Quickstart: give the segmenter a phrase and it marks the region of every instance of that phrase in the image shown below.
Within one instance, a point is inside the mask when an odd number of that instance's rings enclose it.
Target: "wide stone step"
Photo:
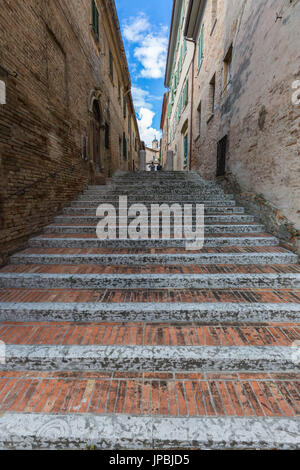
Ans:
[[[166,240],[162,239],[128,240],[100,240],[92,235],[88,234],[78,235],[74,234],[70,235],[66,234],[49,234],[29,240],[29,246],[33,248],[99,248],[103,247],[110,248],[125,248],[132,249],[172,247],[185,247],[187,242],[192,241],[187,239],[172,239]],[[267,234],[244,234],[240,236],[236,234],[224,234],[218,237],[216,233],[214,236],[206,236],[204,242],[205,247],[245,246],[253,247],[254,246],[275,246],[279,244],[278,239]]]
[[[19,288],[66,289],[70,288],[77,289],[83,289],[87,287],[91,289],[153,289],[157,288],[168,289],[187,288],[191,289],[216,288],[222,289],[229,288],[300,288],[300,267],[280,265],[272,266],[240,266],[226,265],[222,267],[214,265],[194,266],[187,265],[183,267],[177,266],[131,266],[127,268],[123,266],[112,266],[108,267],[83,265],[76,266],[70,265],[55,265],[51,266],[37,265],[11,265],[0,272],[0,288]]]
[[[210,234],[233,233],[260,233],[264,231],[265,227],[256,223],[244,224],[208,224],[206,223],[204,227],[204,234]],[[95,234],[97,226],[95,225],[77,225],[51,225],[44,228],[43,232],[46,233],[81,234]],[[159,229],[159,232],[162,233],[162,226],[156,226],[150,227],[148,226],[140,226],[141,231],[145,230],[149,237],[150,237],[154,229]],[[182,221],[178,221],[171,225],[170,232],[173,235],[177,227],[182,227]],[[127,227],[127,223],[123,224],[121,220],[120,226]],[[117,225],[116,231],[119,236],[119,228]],[[196,225],[193,225],[193,230],[195,230]]]
[[[257,325],[273,322],[273,327],[276,323],[289,322],[295,322],[295,328],[299,335],[300,311],[300,297],[298,303],[293,302],[271,303],[237,301],[210,302],[195,303],[191,302],[126,302],[116,303],[98,302],[60,302],[56,301],[50,302],[46,298],[44,302],[24,302],[20,301],[0,302],[0,321],[19,322],[113,322],[120,322],[124,323],[131,322],[163,322],[167,323],[204,322],[208,325],[211,324],[218,325],[230,322],[234,325],[255,323]],[[39,298],[41,293],[34,289],[29,296],[34,299]],[[9,298],[20,298],[20,292],[16,291],[14,297],[11,292]],[[52,296],[57,297],[57,292],[52,292]],[[61,294],[66,296],[67,292],[62,291]]]
[[[250,223],[255,221],[255,218],[252,216],[240,214],[233,214],[223,215],[205,215],[205,223],[214,223],[218,224],[225,223]],[[96,216],[68,216],[64,215],[55,217],[53,222],[59,224],[79,224],[88,224],[92,225],[94,224],[98,224],[100,218]],[[182,220],[182,218],[175,217],[171,217],[171,222],[174,221]],[[118,215],[118,221],[122,222],[125,220],[123,216],[119,217]],[[128,220],[131,220],[136,217],[128,217]],[[149,215],[148,221],[151,222],[151,216]],[[193,222],[197,219],[193,216],[192,220]],[[162,220],[162,218],[159,219]]]
[[[133,186],[117,186],[106,191],[85,191],[84,194],[89,195],[103,195],[103,194],[120,196],[125,195],[140,197],[145,196],[145,198],[153,196],[163,198],[169,198],[173,196],[178,197],[185,197],[196,198],[200,196],[207,196],[207,199],[214,197],[222,199],[232,199],[235,197],[230,194],[224,194],[223,192],[216,190],[204,190],[200,188],[194,188],[189,185],[185,186],[181,184],[177,184],[178,188],[174,190],[174,186],[166,187],[164,183],[160,186],[154,186],[148,187],[147,185]]]
[[[177,193],[179,192],[160,193],[154,190],[150,190],[152,191],[140,193],[137,191],[127,191],[119,192],[121,191],[103,193],[91,192],[83,194],[84,198],[96,200],[112,200],[127,196],[129,201],[133,200],[137,202],[142,201],[149,201],[152,203],[171,203],[172,201],[179,202],[194,203],[197,201],[220,200],[225,201],[232,201],[232,198],[224,197],[218,193],[213,193],[213,194],[197,192],[191,193]]]
[[[72,264],[76,265],[80,264],[115,265],[135,265],[166,264],[243,264],[296,264],[298,259],[296,255],[287,251],[285,252],[279,252],[235,253],[191,253],[184,251],[182,253],[172,254],[152,254],[148,253],[132,254],[113,253],[107,254],[94,254],[86,253],[70,254],[64,253],[60,254],[38,253],[33,254],[21,253],[12,256],[10,261],[14,264]]]
[[[226,206],[219,206],[205,207],[203,212],[207,215],[219,214],[223,215],[230,214],[244,214],[246,210],[242,207]],[[81,207],[76,206],[72,207],[65,207],[62,214],[69,215],[78,216],[89,215],[95,217],[97,208],[92,208],[88,206],[86,207]],[[150,205],[146,208],[149,210],[151,208]],[[117,212],[118,214],[118,209]]]
[[[100,416],[92,414],[81,415],[77,414],[43,414],[7,413],[1,418],[0,427],[0,449],[41,449],[45,450],[58,449],[80,449],[84,450],[89,446],[98,450],[117,449],[137,450],[170,449],[258,449],[298,450],[298,438],[300,431],[299,419],[291,418],[254,418],[224,417],[216,418],[208,417],[198,418],[190,417],[180,418],[176,417],[168,418],[164,416],[155,417],[151,416],[140,417],[127,415],[114,415]]]
[[[173,346],[121,346],[117,345],[109,346],[89,345],[83,346],[71,345],[14,345],[6,344],[5,351],[5,363],[0,363],[0,370],[33,371],[101,371],[146,372],[150,370],[166,372],[181,371],[195,371],[216,372],[220,371],[237,372],[247,371],[265,372],[299,372],[299,364],[292,352],[299,352],[290,346]]]
[[[208,207],[219,207],[217,206],[232,207],[236,205],[235,200],[216,199],[206,200],[195,198],[191,198],[183,200],[180,199],[170,200],[166,202],[162,201],[155,202],[153,203],[161,205],[165,203],[169,205],[175,204],[179,204],[183,207],[184,204],[201,204]],[[78,199],[72,202],[70,207],[82,207],[97,208],[101,204],[105,203],[114,205],[118,209],[120,204],[124,208],[125,204],[120,202],[118,197],[111,197],[106,195],[98,198],[89,197],[84,195]],[[150,199],[145,200],[141,200],[137,197],[132,198],[128,198],[128,206],[134,204],[144,204],[147,208],[147,209],[151,208],[152,203]]]

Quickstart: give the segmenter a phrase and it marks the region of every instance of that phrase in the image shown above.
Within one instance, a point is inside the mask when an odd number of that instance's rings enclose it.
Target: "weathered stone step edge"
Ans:
[[[0,449],[28,450],[33,449],[53,450],[66,449],[85,449],[93,447],[97,450],[138,450],[179,449],[258,449],[299,450],[300,421],[296,418],[212,417],[187,417],[177,418],[150,416],[139,417],[131,415],[107,415],[83,414],[63,415],[12,413],[5,413],[0,419]]]
[[[100,247],[111,248],[147,248],[170,247],[185,247],[187,240],[175,239],[165,240],[161,239],[153,240],[100,240],[96,238],[38,238],[29,239],[29,247],[34,248],[96,248]],[[279,240],[273,236],[259,237],[232,237],[222,237],[218,238],[212,237],[206,237],[204,241],[204,246],[210,247],[231,246],[279,246]]]
[[[105,346],[91,345],[87,346],[27,345],[5,345],[5,362],[0,364],[0,370],[9,371],[13,370],[24,371],[104,371],[159,371],[163,372],[178,371],[201,371],[212,372],[216,371],[241,372],[261,372],[265,371],[272,372],[294,372],[299,371],[299,366],[293,356],[294,348],[282,346],[138,346]]]
[[[231,233],[260,233],[265,232],[265,226],[257,224],[239,224],[235,225],[209,224],[211,225],[206,224],[204,227],[204,233],[208,234]],[[58,225],[48,225],[43,230],[44,233],[55,233],[76,234],[85,233],[91,234],[95,234],[96,232],[97,225],[85,226],[75,225],[66,225],[62,226]],[[170,232],[174,234],[174,228],[179,226],[182,227],[182,224],[177,223],[175,225],[171,223]],[[151,230],[158,228],[160,228],[160,232],[162,231],[161,226],[155,226],[151,227],[147,226],[149,235],[151,235]],[[195,225],[193,225],[193,229],[195,229]],[[141,227],[142,230],[146,227]],[[128,225],[122,224],[126,227]],[[117,228],[117,234],[118,232],[118,226]]]
[[[104,202],[113,204],[119,207],[119,198],[103,198],[102,196],[98,199],[80,198],[71,202],[71,206],[76,206],[80,205],[81,206],[85,204],[91,207],[99,207],[97,206]],[[222,200],[197,200],[192,199],[185,201],[180,200],[172,201],[168,201],[167,204],[177,203],[182,204],[201,204],[207,206],[219,206],[217,205],[226,206],[234,206],[236,205],[235,201],[220,199]],[[135,199],[128,199],[128,205],[135,204],[135,203],[139,204],[143,204],[147,206],[147,207],[151,207],[152,202],[149,202],[149,197],[146,201],[142,201],[137,198]],[[122,208],[125,204],[120,204]],[[163,204],[162,201],[159,205]]]
[[[147,194],[137,194],[137,192],[129,193],[122,193],[86,194],[78,198],[81,200],[105,201],[106,202],[111,201],[115,203],[119,203],[119,197],[123,196],[127,196],[128,200],[128,204],[144,204],[148,203],[155,204],[176,204],[174,203],[183,204],[201,204],[210,201],[226,203],[230,205],[235,205],[236,203],[234,199],[223,198],[218,196],[218,194],[213,195],[203,194],[191,194],[187,195],[175,194],[164,194],[160,195],[156,193],[150,192]]]
[[[248,288],[300,288],[300,273],[256,274],[231,273],[213,274],[70,274],[13,273],[0,273],[0,288],[39,288],[43,289],[60,288],[82,289],[86,288],[95,289],[102,288],[131,289],[179,288],[183,289],[188,288],[235,288],[239,287]]]
[[[0,321],[23,322],[38,322],[45,321],[49,322],[66,321],[90,322],[94,323],[101,322],[138,322],[142,321],[153,322],[201,322],[217,324],[223,324],[227,322],[248,324],[253,323],[300,322],[300,304],[292,303],[277,304],[269,303],[174,303],[100,303],[22,303],[0,302]]]
[[[255,222],[255,218],[256,217],[242,214],[230,214],[226,215],[205,215],[205,223],[233,223],[242,222],[247,223]],[[53,223],[57,223],[61,224],[65,223],[67,225],[71,223],[80,225],[80,223],[84,223],[97,224],[101,218],[94,216],[88,216],[84,217],[80,216],[58,216],[53,219]],[[171,217],[171,221],[177,221],[183,219],[180,217]],[[118,221],[123,222],[126,218],[118,216]],[[128,217],[128,220],[134,219],[136,217]],[[193,222],[196,221],[196,217],[192,217]],[[151,215],[148,218],[149,223],[151,220]],[[110,220],[109,216],[107,220]]]
[[[244,214],[245,212],[244,208],[240,207],[224,207],[226,206],[215,207],[206,207],[203,212],[207,215],[222,214],[220,215],[237,214]],[[96,217],[96,208],[84,207],[67,207],[63,209],[62,214],[68,215],[81,216],[88,215]],[[118,209],[117,212],[118,215]]]
[[[187,252],[180,254],[86,254],[28,254],[18,253],[10,258],[11,264],[70,264],[74,265],[85,264],[108,265],[112,264],[125,265],[171,264],[236,264],[240,265],[255,264],[296,264],[298,261],[298,257],[292,253],[279,253],[275,252],[257,253],[227,253],[190,254]]]

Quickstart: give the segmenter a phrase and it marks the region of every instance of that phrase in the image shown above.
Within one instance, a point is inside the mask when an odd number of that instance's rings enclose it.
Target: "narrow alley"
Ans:
[[[164,56],[166,66],[160,125],[162,133],[142,122],[147,110],[138,104],[137,78],[128,49],[133,40],[128,27],[147,27],[146,15],[123,20],[123,0],[72,1],[46,0],[43,8],[38,0],[5,0],[0,12],[0,77],[5,95],[0,105],[0,449],[22,450],[41,449],[153,450],[299,450],[300,444],[300,244],[300,185],[299,181],[300,103],[299,34],[300,1],[233,2],[224,0],[170,0],[169,44]],[[275,41],[275,35],[286,48],[286,57]],[[19,33],[20,45],[11,36],[11,30]]]

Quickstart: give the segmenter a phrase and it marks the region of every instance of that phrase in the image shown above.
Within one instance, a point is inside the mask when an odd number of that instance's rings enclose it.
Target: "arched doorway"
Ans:
[[[101,122],[102,124],[101,113],[99,103],[96,99],[93,102],[93,106],[92,111],[93,109],[92,130],[92,140],[93,160],[94,164],[97,172],[101,173]]]

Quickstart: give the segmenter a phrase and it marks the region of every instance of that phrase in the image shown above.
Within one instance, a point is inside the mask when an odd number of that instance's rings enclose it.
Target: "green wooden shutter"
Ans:
[[[185,109],[187,102],[186,104],[187,100],[187,90],[186,83],[184,84],[183,93],[183,109]]]
[[[183,61],[183,45],[181,45],[180,54],[180,72],[182,71]]]
[[[202,61],[204,57],[204,26],[202,26],[200,35],[199,39],[198,48],[198,68],[200,68]]]
[[[98,41],[99,41],[99,13],[96,5],[95,0],[92,0],[92,28],[95,35]]]
[[[109,59],[110,75],[113,80],[114,73],[113,60],[113,56],[110,50],[109,53]]]
[[[171,114],[172,106],[171,108],[171,103],[168,104],[167,113],[167,117],[170,118]]]
[[[188,159],[188,136],[187,134],[184,138],[184,165],[187,165]]]
[[[127,114],[127,102],[126,97],[124,94],[123,101],[123,113],[124,119],[126,118]]]
[[[125,132],[123,132],[123,155],[124,159],[127,159],[127,141]]]

